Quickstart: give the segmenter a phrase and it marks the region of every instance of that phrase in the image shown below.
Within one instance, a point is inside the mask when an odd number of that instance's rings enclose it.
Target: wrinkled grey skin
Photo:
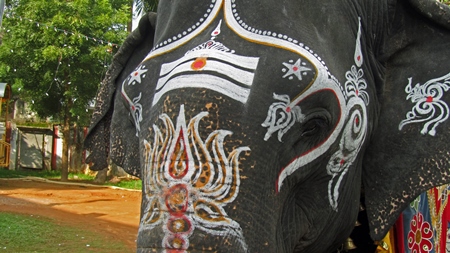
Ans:
[[[353,229],[358,211],[361,187],[364,191],[372,239],[381,240],[407,204],[424,190],[450,181],[448,158],[448,108],[450,80],[450,23],[449,8],[431,0],[262,1],[178,1],[160,0],[158,14],[151,13],[142,19],[138,29],[129,36],[115,57],[97,98],[96,108],[86,142],[91,152],[89,159],[93,169],[104,169],[108,158],[143,180],[143,195],[137,252],[331,252],[345,240]]]

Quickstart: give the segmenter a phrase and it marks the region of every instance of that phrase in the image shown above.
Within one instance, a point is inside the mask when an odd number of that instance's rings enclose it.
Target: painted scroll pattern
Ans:
[[[411,101],[414,105],[411,111],[406,114],[406,119],[399,124],[399,130],[401,130],[405,125],[417,123],[423,123],[423,127],[420,134],[428,134],[432,136],[436,136],[436,130],[437,126],[445,121],[449,118],[449,108],[447,103],[442,98],[445,92],[447,92],[450,88],[450,73],[442,77],[430,80],[422,85],[418,83],[413,87],[412,78],[408,78],[409,82],[404,91],[408,94],[406,99]]]
[[[142,228],[151,229],[162,226],[164,233],[162,247],[169,250],[173,249],[185,253],[189,246],[189,238],[196,229],[215,236],[234,236],[245,252],[247,248],[242,229],[237,222],[228,217],[224,207],[234,201],[239,192],[240,181],[239,168],[239,157],[242,152],[251,150],[247,147],[239,147],[233,150],[228,155],[224,150],[224,139],[233,133],[225,130],[217,130],[210,133],[206,140],[202,140],[198,132],[199,122],[209,113],[203,112],[186,122],[184,110],[184,105],[182,105],[175,125],[165,113],[160,116],[164,127],[153,126],[154,136],[153,142],[145,141],[144,197],[146,201],[146,208],[141,219]]]
[[[266,142],[274,133],[278,133],[278,139],[281,143],[283,135],[287,133],[295,123],[303,123],[306,118],[298,104],[306,97],[314,92],[326,90],[332,90],[335,94],[339,102],[341,109],[341,119],[337,124],[333,132],[323,144],[304,155],[298,157],[281,171],[277,183],[277,191],[280,191],[283,182],[288,176],[326,152],[334,141],[337,140],[339,134],[341,134],[338,151],[333,154],[327,165],[327,172],[331,177],[328,186],[328,192],[330,205],[336,212],[338,209],[338,202],[340,186],[351,165],[354,163],[364,141],[367,133],[367,113],[366,109],[369,104],[369,96],[367,92],[367,83],[364,77],[364,73],[362,68],[363,58],[360,41],[361,37],[361,23],[359,23],[359,27],[354,58],[355,63],[345,75],[346,80],[344,87],[334,82],[329,82],[319,83],[315,82],[302,94],[291,101],[290,96],[274,94],[274,99],[278,100],[269,107],[267,119],[261,125],[268,129],[264,139]]]
[[[264,140],[267,141],[272,135],[272,134],[277,132],[279,142],[282,142],[282,138],[284,134],[288,132],[293,125],[297,122],[302,123],[305,117],[301,110],[300,106],[296,106],[290,107],[290,97],[287,95],[278,95],[274,93],[273,98],[279,101],[272,104],[269,109],[268,115],[265,120],[262,124],[263,127],[268,128],[267,132],[265,135]]]

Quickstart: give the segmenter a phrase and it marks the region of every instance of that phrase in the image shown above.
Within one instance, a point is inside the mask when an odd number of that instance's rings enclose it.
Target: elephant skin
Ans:
[[[449,136],[450,66],[448,59],[450,51],[449,7],[429,0],[259,1],[215,0],[189,1],[160,0],[157,14],[151,13],[142,18],[138,28],[126,40],[115,57],[99,92],[86,144],[90,151],[89,161],[93,170],[105,169],[107,158],[143,180],[141,218],[137,243],[139,252],[331,252],[339,247],[352,231],[359,211],[362,188],[372,240],[381,240],[410,201],[427,189],[450,181],[448,154],[450,142]]]

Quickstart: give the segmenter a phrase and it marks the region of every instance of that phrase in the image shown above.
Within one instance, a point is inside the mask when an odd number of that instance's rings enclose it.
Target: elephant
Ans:
[[[149,13],[141,19],[138,28],[129,35],[115,55],[98,93],[89,131],[85,141],[90,154],[87,160],[94,171],[104,169],[108,158],[143,181],[140,224],[137,239],[137,252],[333,252],[346,240],[354,228],[363,194],[372,239],[377,242],[384,237],[408,203],[427,189],[450,182],[449,159],[450,136],[445,133],[449,130],[450,74],[450,8],[433,0],[422,0],[258,1],[220,0],[180,1],[160,0],[157,13]]]

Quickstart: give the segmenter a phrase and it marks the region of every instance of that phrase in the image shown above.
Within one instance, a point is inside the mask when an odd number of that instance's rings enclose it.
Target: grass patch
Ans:
[[[141,190],[142,188],[142,181],[140,180],[121,180],[120,182],[114,183],[110,182],[106,182],[105,185],[115,186],[118,187],[130,189]]]
[[[64,226],[51,219],[35,216],[5,213],[0,212],[0,252],[56,252],[130,252],[130,249],[123,243],[108,237],[100,235],[91,231],[73,227]]]
[[[62,174],[58,171],[44,171],[46,170],[38,171],[28,170],[24,171],[14,170],[0,169],[0,178],[14,178],[30,176],[36,177],[40,177],[49,179],[53,179],[60,178]]]

